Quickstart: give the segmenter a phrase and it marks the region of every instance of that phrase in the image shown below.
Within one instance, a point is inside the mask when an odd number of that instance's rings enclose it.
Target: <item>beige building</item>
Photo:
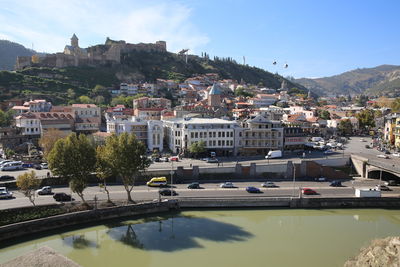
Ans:
[[[283,127],[280,121],[274,121],[265,119],[263,116],[258,115],[255,118],[246,120],[242,124],[243,131],[241,143],[241,153],[247,155],[265,155],[271,150],[283,150]]]
[[[96,132],[100,130],[101,116],[101,112],[100,107],[98,107],[94,104],[73,104],[71,108],[74,113],[76,118],[75,123],[75,131],[78,132],[87,133],[91,133]]]

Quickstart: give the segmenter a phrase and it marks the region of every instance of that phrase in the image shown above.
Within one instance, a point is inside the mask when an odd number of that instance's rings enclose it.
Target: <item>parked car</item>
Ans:
[[[317,193],[316,191],[310,188],[303,188],[302,191],[303,194],[306,195],[316,195]]]
[[[179,161],[179,157],[178,156],[174,156],[169,158],[170,161],[174,161],[178,162]]]
[[[167,162],[170,160],[166,157],[160,157],[159,161],[162,162]]]
[[[48,163],[41,163],[40,165],[42,169],[48,169]]]
[[[367,149],[371,149],[371,146],[367,144],[368,145],[365,145],[366,150]]]
[[[360,140],[361,142],[365,142],[367,141],[363,138],[361,138]]]
[[[383,152],[387,155],[390,155],[391,154],[390,151],[387,150]]]
[[[33,168],[34,166],[34,164],[32,163],[26,163],[26,162],[22,164],[22,167],[25,168]]]
[[[37,190],[36,193],[39,195],[47,195],[52,194],[52,188],[49,186],[46,186],[42,187],[43,188]]]
[[[391,190],[388,186],[384,185],[376,185],[375,188],[376,190],[387,191],[391,191]]]
[[[392,156],[396,157],[400,157],[400,153],[393,153]]]
[[[53,197],[55,200],[60,202],[61,201],[72,201],[74,200],[71,195],[67,194],[63,192],[59,193],[55,193],[53,196]]]
[[[198,182],[194,182],[190,184],[186,187],[189,189],[200,189],[201,188],[199,183]]]
[[[205,161],[208,163],[218,163],[219,162],[217,158],[209,158]]]
[[[335,180],[336,181],[332,181],[330,184],[331,187],[342,187],[342,185],[341,181]]]
[[[221,184],[220,183],[220,188],[236,188],[232,182],[226,182]]]
[[[159,192],[160,195],[165,196],[169,196],[173,195],[174,196],[179,194],[175,191],[175,190],[167,188],[163,188],[165,189],[160,189]]]
[[[319,182],[323,182],[327,181],[327,178],[323,177],[318,177],[320,178],[315,178],[315,181]]]
[[[400,184],[395,180],[390,180],[387,182],[385,182],[385,185],[390,186],[397,186]]]
[[[332,150],[329,149],[323,152],[324,155],[334,154],[335,152]]]
[[[8,190],[6,187],[0,187],[0,199],[8,199],[6,198],[10,199],[13,198],[13,193],[9,191]]]
[[[35,164],[33,168],[35,168],[37,170],[41,170],[42,168],[40,164]]]
[[[14,176],[6,175],[2,175],[4,176],[0,176],[0,180],[13,180],[16,178]]]
[[[384,154],[380,154],[376,156],[379,158],[389,159],[389,156]]]
[[[278,187],[277,185],[270,181],[269,181],[262,183],[261,186],[264,187],[271,188]]]
[[[249,193],[262,193],[262,192],[259,188],[251,186],[247,187],[246,186],[246,191]]]
[[[160,162],[160,158],[159,157],[155,157],[154,159],[153,157],[153,161],[156,162]]]

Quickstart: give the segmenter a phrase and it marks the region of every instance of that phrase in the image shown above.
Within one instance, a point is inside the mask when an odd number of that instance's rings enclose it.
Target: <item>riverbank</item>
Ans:
[[[191,198],[171,199],[158,202],[152,202],[128,205],[124,205],[74,212],[19,222],[6,225],[0,227],[0,241],[18,237],[23,235],[36,233],[80,224],[96,222],[116,218],[149,214],[153,214],[182,209],[204,208],[208,209],[217,208],[273,208],[296,209],[324,209],[347,208],[373,208],[400,209],[400,198],[391,198],[387,197],[383,198],[269,198],[265,197],[253,198],[248,198],[239,197],[235,198]]]

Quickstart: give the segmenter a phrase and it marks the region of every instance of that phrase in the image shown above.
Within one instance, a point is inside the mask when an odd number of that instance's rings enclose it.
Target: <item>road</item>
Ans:
[[[200,198],[207,197],[282,197],[299,196],[300,188],[311,188],[317,191],[318,195],[314,196],[302,196],[305,197],[350,197],[354,196],[354,188],[369,188],[375,186],[378,181],[369,179],[359,179],[354,181],[348,181],[343,183],[344,187],[329,187],[329,182],[317,182],[303,181],[295,182],[295,190],[293,190],[293,182],[286,181],[282,182],[274,182],[279,187],[273,188],[260,188],[260,182],[242,182],[234,183],[237,188],[228,189],[219,187],[219,183],[209,183],[201,184],[202,189],[187,189],[187,184],[174,185],[174,189],[179,194],[174,198],[196,197]],[[132,192],[132,196],[135,201],[158,199],[158,188],[150,188],[146,186],[136,186]],[[13,191],[15,198],[0,200],[0,209],[14,208],[32,205],[27,198],[23,196],[19,191]],[[93,200],[95,196],[100,200],[107,200],[106,193],[97,186],[90,186],[84,192],[86,200]],[[122,185],[113,185],[109,187],[111,199],[118,200],[126,200],[126,192]],[[52,196],[39,196],[35,199],[37,205],[56,203]],[[400,197],[400,187],[391,187],[392,191],[382,192],[384,196],[391,196]],[[253,186],[258,187],[262,190],[262,194],[250,194],[245,191],[246,186]],[[64,192],[70,194],[70,189],[66,187],[53,188],[53,192]],[[73,198],[80,200],[76,194],[72,194]]]

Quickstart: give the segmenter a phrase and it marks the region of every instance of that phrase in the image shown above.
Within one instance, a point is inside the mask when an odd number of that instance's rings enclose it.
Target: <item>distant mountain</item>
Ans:
[[[15,65],[17,56],[31,56],[36,53],[34,50],[28,49],[26,48],[22,45],[6,40],[0,40],[0,70],[13,70]]]
[[[294,81],[304,86],[313,92],[320,95],[337,94],[342,94],[346,95],[351,94],[385,95],[396,96],[400,96],[400,66],[392,65],[382,65],[374,68],[366,68],[353,70],[337,75],[329,77],[310,79],[306,78],[296,79]]]

